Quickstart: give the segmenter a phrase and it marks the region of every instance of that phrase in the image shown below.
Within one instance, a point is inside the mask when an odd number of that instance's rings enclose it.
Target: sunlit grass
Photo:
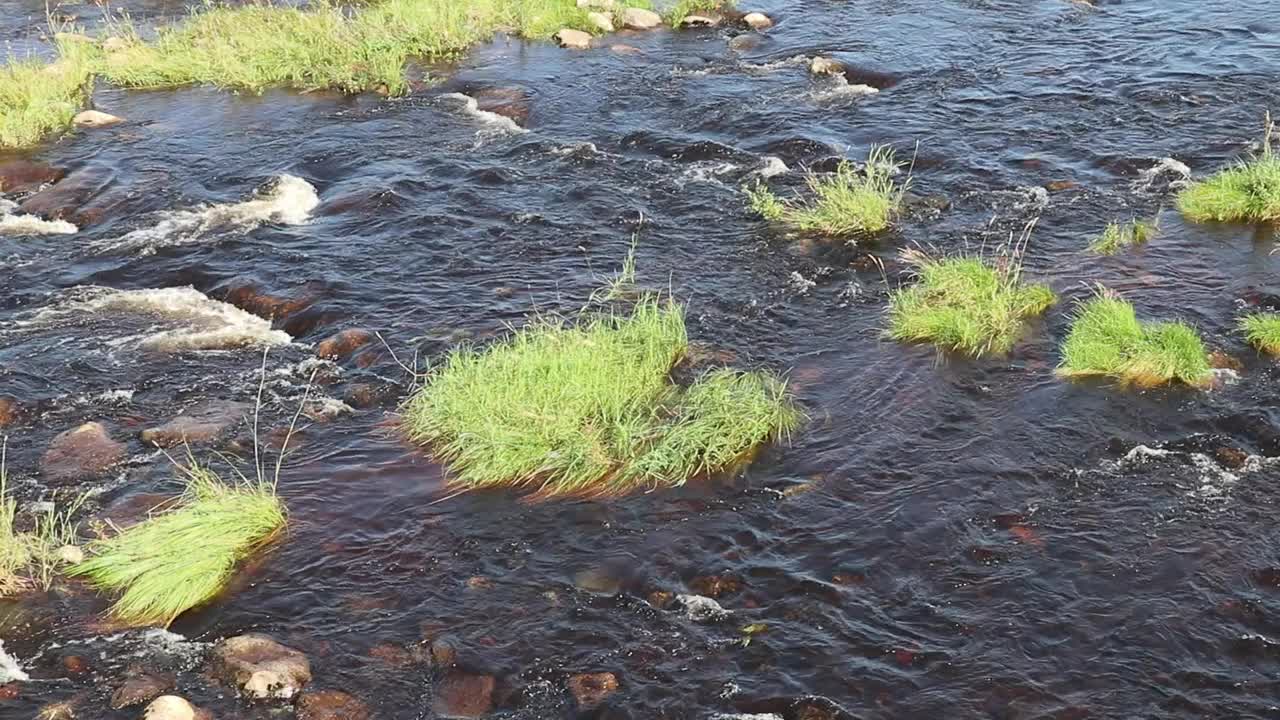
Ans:
[[[226,484],[205,468],[193,465],[188,472],[186,493],[177,504],[112,537],[90,544],[90,558],[68,570],[70,574],[81,576],[100,589],[121,593],[110,610],[115,618],[131,624],[169,624],[181,613],[211,601],[224,589],[236,570],[237,564],[271,541],[286,524],[286,511],[272,484],[266,482]]]
[[[1062,348],[1062,360],[1057,372],[1067,377],[1104,376],[1141,387],[1150,387],[1176,381],[1195,386],[1206,386],[1212,381],[1212,373],[1207,351],[1194,328],[1179,322],[1140,322],[1132,305],[1108,291],[1100,291],[1098,295],[1081,304],[1073,321],[1070,333]]]
[[[429,446],[451,468],[454,483],[463,488],[514,487],[543,496],[617,496],[643,488],[680,485],[693,476],[723,470],[765,441],[788,435],[802,418],[787,398],[783,382],[763,372],[711,371],[685,389],[671,382],[670,373],[688,348],[682,307],[647,295],[627,314],[588,313],[578,320],[536,319],[505,340],[481,349],[465,348],[453,352],[404,406],[404,426],[411,439]]]
[[[8,64],[0,68],[0,148],[25,148],[34,146],[68,127],[85,102],[92,84],[92,72],[97,56],[97,49],[91,44],[66,40],[57,42],[58,60],[50,65],[34,60],[19,61],[11,59]]]
[[[1262,147],[1259,153],[1204,180],[1193,183],[1179,194],[1177,201],[1180,211],[1189,219],[1196,222],[1266,222],[1280,220],[1280,158],[1272,152],[1271,139],[1274,128],[1268,112]]]
[[[1158,228],[1155,223],[1135,219],[1127,223],[1112,222],[1107,225],[1102,234],[1089,245],[1089,250],[1099,255],[1111,255],[1116,254],[1130,247],[1147,243],[1157,234]]]
[[[893,179],[901,169],[889,147],[872,148],[865,168],[860,172],[850,163],[842,162],[834,173],[827,175],[811,174],[807,180],[811,198],[795,201],[782,200],[761,183],[746,190],[753,211],[768,219],[780,221],[798,230],[836,237],[854,238],[883,231],[889,227],[900,211],[903,197],[910,183],[910,177],[900,182]]]
[[[672,27],[678,28],[688,16],[712,13],[733,7],[736,3],[732,0],[678,0],[666,14],[667,20]]]
[[[1245,336],[1248,342],[1266,353],[1273,355],[1280,355],[1280,313],[1270,312],[1251,313],[1240,320],[1239,329]]]
[[[16,502],[9,494],[7,470],[7,443],[0,442],[0,597],[31,588],[50,589],[58,567],[62,562],[59,553],[62,548],[76,544],[77,531],[71,519],[83,502],[85,496],[81,496],[61,512],[54,508],[36,514],[31,530],[18,531]]]
[[[929,342],[943,350],[959,352],[972,356],[999,355],[1009,352],[1021,334],[1028,319],[1041,315],[1056,302],[1056,295],[1045,285],[1023,283],[1021,277],[1021,265],[1016,256],[931,258],[919,252],[909,252],[906,259],[916,265],[918,283],[891,293],[889,304],[889,334],[893,339],[910,342]]]

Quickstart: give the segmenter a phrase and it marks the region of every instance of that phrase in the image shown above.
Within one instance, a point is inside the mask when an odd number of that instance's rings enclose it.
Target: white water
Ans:
[[[509,117],[492,112],[479,109],[478,103],[476,99],[461,93],[448,93],[440,97],[462,102],[462,112],[478,120],[488,129],[513,134],[524,133],[528,131]]]
[[[151,254],[159,248],[197,242],[211,231],[226,230],[247,232],[266,222],[274,222],[287,225],[299,225],[305,223],[320,201],[315,188],[303,179],[290,175],[281,175],[259,191],[253,199],[237,203],[208,205],[193,209],[162,212],[153,226],[132,231],[123,236],[95,243],[95,249],[101,252],[130,251]]]
[[[0,639],[0,684],[4,684],[10,682],[19,682],[28,681],[29,677],[21,668],[15,659],[5,652],[3,646],[3,641]]]
[[[0,199],[0,235],[8,236],[35,235],[70,234],[78,232],[78,227],[69,222],[61,220],[44,220],[35,216],[15,212],[18,206],[11,201]]]

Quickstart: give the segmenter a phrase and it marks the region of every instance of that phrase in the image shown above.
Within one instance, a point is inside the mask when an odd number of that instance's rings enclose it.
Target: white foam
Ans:
[[[103,252],[120,251],[137,251],[148,255],[158,248],[197,242],[209,232],[217,230],[249,231],[266,222],[273,222],[287,225],[299,225],[306,222],[320,201],[314,186],[302,179],[291,175],[280,175],[258,191],[253,199],[237,203],[208,205],[193,209],[162,212],[153,226],[132,231],[123,236],[97,243],[96,249]]]
[[[723,184],[719,177],[739,170],[739,166],[733,163],[725,161],[698,161],[689,165],[675,179],[675,183],[681,187],[690,182],[700,183]]]
[[[814,100],[820,102],[838,101],[879,94],[879,89],[865,84],[850,84],[844,76],[836,75],[823,83],[828,86],[813,93]]]
[[[480,109],[476,99],[461,93],[450,93],[440,96],[452,100],[460,101],[464,113],[476,119],[489,128],[503,132],[516,134],[528,132],[511,118],[500,114]]]
[[[784,69],[790,67],[803,66],[807,67],[811,61],[809,57],[802,55],[798,55],[771,62],[759,64],[747,63],[742,63],[742,69],[752,72],[772,72]]]
[[[227,303],[212,299],[191,287],[132,290],[117,290],[101,288],[85,288],[80,300],[41,313],[31,322],[38,324],[69,315],[112,313],[143,316],[179,326],[126,337],[113,343],[123,345],[134,344],[157,351],[211,350],[250,346],[270,346],[286,344],[293,340],[286,332],[272,329],[270,322]]]
[[[788,173],[790,169],[782,159],[775,156],[767,156],[763,158],[763,166],[754,172],[762,178],[767,179],[780,175]]]
[[[0,641],[0,684],[12,682],[24,682],[30,679],[15,659],[4,651],[2,639]]]
[[[716,622],[726,618],[732,613],[725,609],[715,600],[705,596],[681,594],[676,597],[682,605],[688,618],[695,622]]]
[[[61,220],[48,221],[35,216],[16,212],[18,205],[10,200],[0,198],[0,235],[12,236],[31,235],[72,234],[78,232],[78,227],[69,222]]]
[[[1171,176],[1167,186],[1172,189],[1188,186],[1191,175],[1191,170],[1186,164],[1166,156],[1150,168],[1140,172],[1138,177],[1133,184],[1135,189],[1145,190],[1151,189],[1162,176]]]

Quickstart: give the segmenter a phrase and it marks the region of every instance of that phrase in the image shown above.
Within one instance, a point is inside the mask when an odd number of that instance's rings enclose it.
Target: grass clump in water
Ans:
[[[70,569],[72,575],[82,576],[99,589],[121,592],[111,611],[117,619],[132,624],[169,624],[181,613],[206,603],[218,595],[232,577],[238,563],[269,543],[286,525],[286,511],[272,484],[266,482],[226,484],[205,467],[193,466],[187,470],[187,490],[177,504],[116,535],[89,545],[90,558]]]
[[[1221,171],[1207,179],[1194,183],[1179,194],[1177,201],[1180,211],[1189,219],[1196,222],[1267,222],[1280,220],[1280,159],[1272,153],[1271,138],[1274,127],[1268,112],[1261,151],[1251,158]]]
[[[827,176],[811,174],[807,180],[812,199],[790,202],[778,197],[762,184],[748,189],[747,193],[752,210],[768,220],[784,222],[798,230],[836,237],[852,237],[880,232],[888,228],[900,211],[903,197],[910,183],[910,178],[899,184],[893,179],[902,167],[895,161],[892,148],[876,147],[871,150],[866,166],[860,174],[851,163],[842,162],[833,173]]]
[[[97,48],[90,44],[73,40],[57,40],[59,59],[51,64],[34,61],[11,61],[0,69],[0,148],[26,148],[34,146],[67,127],[86,101],[92,84],[92,70],[97,53]]]
[[[70,519],[85,500],[83,495],[62,512],[52,509],[36,514],[31,530],[19,531],[18,526],[16,501],[9,495],[6,457],[7,443],[0,442],[0,598],[33,588],[49,590],[58,566],[64,563],[61,554],[62,549],[75,544],[77,531]]]
[[[724,9],[732,7],[737,3],[733,0],[680,0],[667,12],[667,20],[672,27],[679,28],[688,16],[715,13]]]
[[[1207,352],[1195,329],[1181,322],[1140,322],[1132,305],[1109,291],[1101,290],[1097,296],[1083,303],[1074,318],[1070,333],[1062,348],[1062,360],[1058,373],[1066,377],[1105,376],[1141,387],[1152,387],[1175,381],[1198,387],[1208,386],[1213,377]]]
[[[649,295],[641,298],[629,314],[589,313],[575,321],[539,319],[486,349],[457,349],[404,406],[404,425],[411,439],[429,445],[440,459],[450,464],[456,485],[466,489],[516,487],[541,496],[617,496],[642,488],[679,486],[695,475],[728,469],[762,443],[788,435],[802,419],[787,397],[784,383],[769,374],[721,369],[704,374],[685,389],[671,382],[670,373],[688,349],[683,310],[678,304]]]
[[[1251,313],[1240,320],[1239,329],[1245,336],[1248,342],[1266,353],[1273,355],[1280,355],[1280,313],[1271,312]]]
[[[904,259],[915,265],[919,280],[916,284],[892,293],[889,303],[889,336],[899,341],[931,343],[943,350],[959,352],[975,357],[1004,354],[1010,351],[1022,332],[1027,320],[1042,314],[1056,302],[1056,295],[1045,285],[1023,283],[1021,276],[1021,264],[1017,255],[986,259],[974,256],[932,258],[919,251],[907,251]]]
[[[1114,255],[1130,247],[1147,243],[1158,233],[1158,227],[1155,223],[1135,219],[1127,223],[1110,222],[1102,234],[1089,245],[1089,250],[1099,255]]]

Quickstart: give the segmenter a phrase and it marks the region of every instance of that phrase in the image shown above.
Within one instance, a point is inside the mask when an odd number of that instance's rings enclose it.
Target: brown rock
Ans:
[[[672,592],[660,590],[656,590],[649,593],[647,597],[647,602],[653,607],[657,609],[665,609],[671,606],[674,601],[675,596]]]
[[[742,21],[753,29],[758,31],[762,31],[771,28],[774,23],[767,15],[759,12],[750,12],[742,17]]]
[[[479,718],[488,713],[493,707],[493,696],[497,681],[493,676],[455,673],[448,676],[438,685],[432,709],[442,718]]]
[[[519,86],[499,86],[474,89],[468,94],[477,101],[477,109],[497,114],[511,119],[521,126],[526,126],[531,113],[532,95],[527,89]]]
[[[3,428],[16,422],[20,413],[20,407],[16,399],[8,396],[0,396],[0,428]]]
[[[451,667],[456,661],[458,649],[456,641],[447,637],[437,639],[431,642],[431,660],[439,667]]]
[[[116,173],[108,167],[91,165],[72,172],[59,182],[29,197],[21,203],[20,208],[23,213],[35,215],[49,219],[67,219],[74,215],[76,211],[113,184]]]
[[[90,422],[56,436],[43,456],[42,473],[47,481],[54,484],[72,483],[100,475],[125,459],[125,445],[111,439],[104,426],[96,422]]]
[[[696,594],[716,598],[736,592],[741,589],[742,584],[739,579],[731,576],[701,576],[689,581],[689,587]]]
[[[1215,456],[1218,462],[1225,467],[1231,469],[1239,469],[1247,463],[1249,456],[1245,451],[1237,448],[1224,446],[1219,448],[1215,452]]]
[[[208,444],[214,442],[229,429],[239,423],[251,408],[250,404],[224,400],[211,400],[194,406],[162,425],[145,430],[141,434],[142,441],[150,445],[166,448],[186,443],[193,444]]]
[[[1069,180],[1054,180],[1046,183],[1044,187],[1047,190],[1051,192],[1059,192],[1074,188],[1078,185],[1076,182]]]
[[[637,55],[643,52],[640,48],[630,45],[618,43],[619,44],[612,44],[609,48],[612,53],[623,55]]]
[[[74,116],[73,122],[76,126],[86,128],[96,128],[107,127],[118,124],[124,121],[122,118],[106,113],[95,110],[85,110]]]
[[[1212,368],[1219,369],[1227,369],[1239,372],[1244,370],[1244,366],[1241,361],[1219,350],[1215,350],[1209,354],[1209,362]]]
[[[311,680],[310,663],[303,653],[280,644],[268,636],[259,634],[247,634],[226,639],[216,644],[212,655],[213,673],[219,678],[240,688],[245,695],[254,698],[292,698]]]
[[[416,664],[419,660],[413,652],[401,646],[391,643],[382,643],[370,649],[369,656],[395,667],[406,667]]]
[[[347,357],[357,350],[374,341],[376,337],[374,333],[362,328],[350,328],[341,331],[320,342],[316,347],[316,355],[323,358],[338,359]]]
[[[110,704],[112,709],[120,709],[149,702],[169,691],[174,685],[173,677],[163,677],[147,674],[141,674],[126,679],[112,694]]]
[[[226,302],[246,311],[264,318],[270,319],[287,317],[308,308],[314,302],[314,298],[309,295],[298,298],[281,297],[269,294],[255,282],[237,277],[226,288],[222,299]]]
[[[554,38],[561,48],[580,49],[588,49],[591,47],[592,37],[589,33],[568,28],[563,28],[555,34]]]
[[[581,674],[570,677],[568,681],[568,686],[578,705],[580,711],[589,711],[598,706],[619,689],[619,684],[614,674],[609,672]]]
[[[0,701],[7,701],[17,699],[20,695],[20,685],[14,681],[0,686]]]
[[[359,699],[347,693],[337,690],[307,690],[300,695],[297,702],[296,715],[299,720],[367,720],[369,713],[367,706]]]
[[[45,185],[55,183],[65,176],[65,171],[46,165],[25,160],[16,160],[0,164],[0,193],[25,192],[34,191]]]

